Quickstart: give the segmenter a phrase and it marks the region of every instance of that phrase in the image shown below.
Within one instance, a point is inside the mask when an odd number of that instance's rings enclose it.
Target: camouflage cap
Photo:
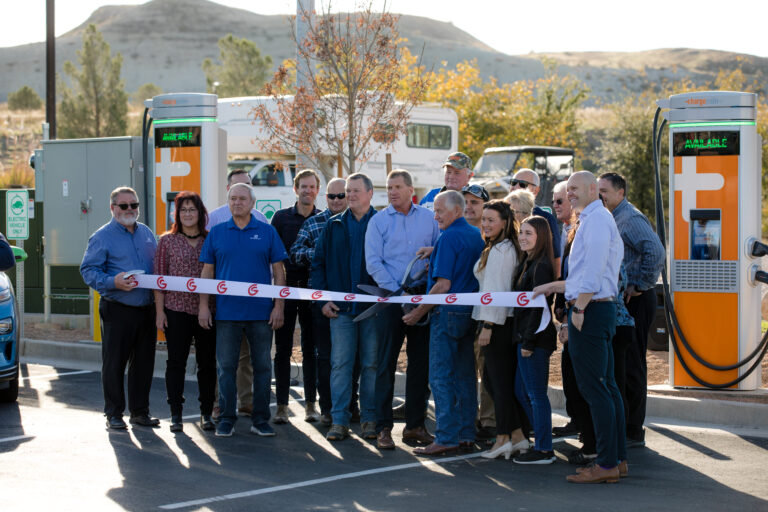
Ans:
[[[443,167],[447,166],[451,166],[458,169],[472,169],[472,162],[470,157],[465,154],[461,152],[455,152],[447,156],[445,163],[444,161]]]

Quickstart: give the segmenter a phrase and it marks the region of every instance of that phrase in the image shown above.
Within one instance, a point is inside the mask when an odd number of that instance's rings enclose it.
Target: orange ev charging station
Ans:
[[[150,203],[155,206],[150,214],[149,224],[158,236],[170,228],[174,220],[174,198],[180,191],[193,191],[199,193],[209,212],[224,203],[226,188],[226,132],[217,125],[217,96],[213,94],[195,93],[173,93],[156,96],[146,103],[151,107],[150,114],[154,128],[154,175],[150,188]]]
[[[674,328],[669,329],[674,349],[670,351],[670,383],[676,387],[699,387],[753,390],[761,386],[758,356],[756,361],[758,372],[748,366],[764,348],[759,348],[761,331],[760,290],[755,279],[760,263],[753,254],[755,243],[761,239],[761,140],[756,128],[757,96],[751,93],[716,91],[680,94],[657,102],[669,126],[669,238],[668,257],[669,283],[666,303],[673,306],[667,311]],[[662,127],[654,136],[657,168]],[[664,225],[663,216],[660,224],[657,203],[657,227]],[[661,190],[657,177],[657,198]]]

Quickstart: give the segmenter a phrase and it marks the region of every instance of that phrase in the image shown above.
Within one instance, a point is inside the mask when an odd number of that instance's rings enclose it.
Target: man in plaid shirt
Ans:
[[[309,269],[315,250],[316,242],[322,234],[326,223],[331,217],[344,211],[347,207],[347,201],[345,191],[346,181],[340,178],[334,178],[327,185],[326,192],[327,208],[322,212],[307,219],[300,229],[296,239],[290,250],[290,260],[295,265]],[[312,313],[313,327],[317,352],[317,385],[322,423],[327,426],[331,424],[330,365],[331,342],[329,321],[313,303]],[[356,402],[354,392],[352,401]]]

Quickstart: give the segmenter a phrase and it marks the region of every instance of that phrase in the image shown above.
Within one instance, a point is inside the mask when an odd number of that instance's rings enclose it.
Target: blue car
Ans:
[[[19,385],[19,330],[17,322],[18,315],[17,304],[12,284],[5,272],[0,272],[0,402],[12,402],[17,401]],[[7,269],[7,262],[3,263],[5,259],[3,252],[7,243],[3,237],[0,241],[0,267]],[[23,250],[13,247],[14,260],[23,260],[27,258]]]

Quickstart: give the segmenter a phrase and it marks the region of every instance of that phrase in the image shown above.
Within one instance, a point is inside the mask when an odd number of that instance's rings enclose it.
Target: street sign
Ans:
[[[8,190],[6,194],[6,217],[7,221],[6,234],[6,238],[12,240],[25,240],[29,238],[29,197],[28,190]]]

